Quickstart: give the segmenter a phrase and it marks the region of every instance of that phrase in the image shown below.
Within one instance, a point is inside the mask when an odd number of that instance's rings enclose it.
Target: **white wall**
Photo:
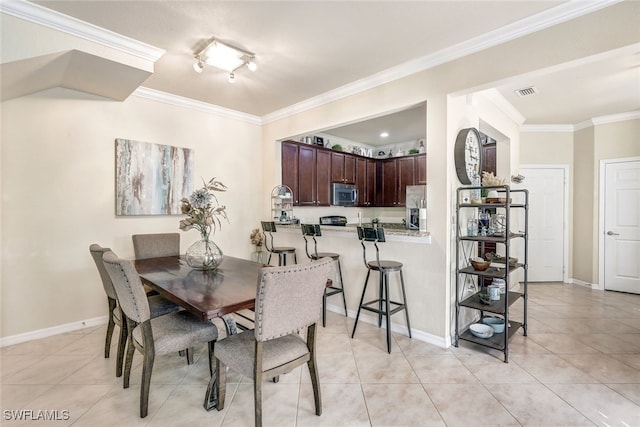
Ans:
[[[252,249],[249,240],[250,230],[259,224],[260,179],[261,169],[260,126],[131,96],[126,102],[115,102],[68,90],[56,89],[2,103],[2,271],[2,338],[106,315],[106,299],[88,248],[94,242],[110,247],[122,257],[133,258],[131,234],[151,232],[180,232],[182,251],[200,237],[196,231],[182,232],[178,229],[179,216],[115,217],[115,137],[192,148],[195,152],[195,170],[196,184],[215,175],[230,188],[218,198],[227,207],[230,223],[225,223],[213,238],[227,255],[248,257]]]

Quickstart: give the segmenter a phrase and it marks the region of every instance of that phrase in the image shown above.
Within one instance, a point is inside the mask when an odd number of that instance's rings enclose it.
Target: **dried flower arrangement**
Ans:
[[[489,172],[483,171],[482,174],[482,186],[493,186],[506,185],[507,181],[503,178],[499,177],[496,177],[493,172]]]

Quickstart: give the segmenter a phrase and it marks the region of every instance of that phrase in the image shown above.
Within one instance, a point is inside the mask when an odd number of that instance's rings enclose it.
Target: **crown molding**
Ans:
[[[412,60],[300,102],[268,114],[262,117],[264,123],[270,123],[323,105],[416,73],[518,38],[599,10],[620,2],[623,0],[584,1],[573,0],[532,16],[439,51],[433,54]]]
[[[598,125],[631,120],[640,119],[640,110],[634,111],[612,115],[597,117],[592,119],[593,125]]]
[[[228,118],[262,126],[263,123],[260,117],[254,115],[248,114],[207,103],[148,88],[142,86],[134,91],[132,95],[151,100],[171,105],[194,110],[221,117]]]
[[[526,132],[530,133],[539,132],[574,132],[574,126],[569,124],[564,124],[554,125],[548,124],[546,125],[522,125],[520,128],[520,132],[524,133]]]
[[[165,54],[165,50],[150,45],[85,22],[30,2],[19,0],[1,0],[0,5],[0,12],[68,34],[115,49],[145,60],[155,62]]]
[[[640,119],[640,110],[629,112],[592,118],[574,125],[567,124],[553,125],[523,125],[519,128],[521,132],[573,132],[577,131],[598,125],[613,123],[631,120]]]

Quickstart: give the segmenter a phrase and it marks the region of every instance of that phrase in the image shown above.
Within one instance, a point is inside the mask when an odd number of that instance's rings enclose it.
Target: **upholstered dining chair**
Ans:
[[[214,351],[217,379],[217,409],[221,411],[224,407],[226,383],[226,366],[254,380],[255,427],[262,426],[262,381],[289,372],[297,366],[307,363],[311,378],[314,395],[316,415],[321,415],[322,407],[315,349],[316,345],[315,341],[316,325],[320,317],[321,302],[333,260],[328,257],[316,262],[291,266],[269,267],[262,268],[258,281],[255,306],[255,329],[227,337],[217,343]],[[306,327],[306,340],[298,333]]]
[[[180,256],[180,233],[155,233],[153,234],[136,234],[132,235],[135,257],[137,259],[144,259],[171,256]]]
[[[172,256],[180,256],[180,233],[152,233],[150,234],[136,234],[132,235],[132,239],[134,248],[135,259],[143,259]],[[188,364],[193,364],[193,349],[187,349],[179,352],[181,356],[186,356]],[[156,295],[157,293],[146,285],[144,285],[145,290],[148,295]]]
[[[103,259],[103,255],[112,249],[103,247],[97,244],[91,244],[89,250],[98,270],[107,299],[108,303],[108,320],[105,344],[104,357],[109,359],[112,336],[116,324],[120,329],[117,351],[116,366],[116,377],[122,376],[123,359],[127,340],[127,328],[126,321],[123,321],[121,310],[117,303],[117,296],[112,282],[104,266]],[[156,317],[180,310],[179,306],[157,295],[148,297],[151,317]]]
[[[131,261],[119,259],[113,252],[106,252],[103,257],[104,266],[112,281],[117,295],[119,304],[127,322],[129,334],[129,344],[127,348],[124,375],[124,387],[128,389],[134,351],[139,350],[143,356],[143,362],[140,401],[140,418],[147,417],[150,383],[155,357],[202,344],[207,342],[209,353],[209,369],[212,373],[212,367],[214,344],[218,336],[217,327],[211,322],[198,319],[186,311],[180,311],[151,319],[148,301],[141,281]]]

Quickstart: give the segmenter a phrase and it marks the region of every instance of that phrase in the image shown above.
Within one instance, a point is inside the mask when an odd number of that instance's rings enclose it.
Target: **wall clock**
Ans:
[[[475,175],[480,175],[482,166],[480,136],[479,132],[474,128],[466,128],[459,131],[456,140],[454,148],[455,166],[458,178],[461,183],[467,185],[471,185]]]

